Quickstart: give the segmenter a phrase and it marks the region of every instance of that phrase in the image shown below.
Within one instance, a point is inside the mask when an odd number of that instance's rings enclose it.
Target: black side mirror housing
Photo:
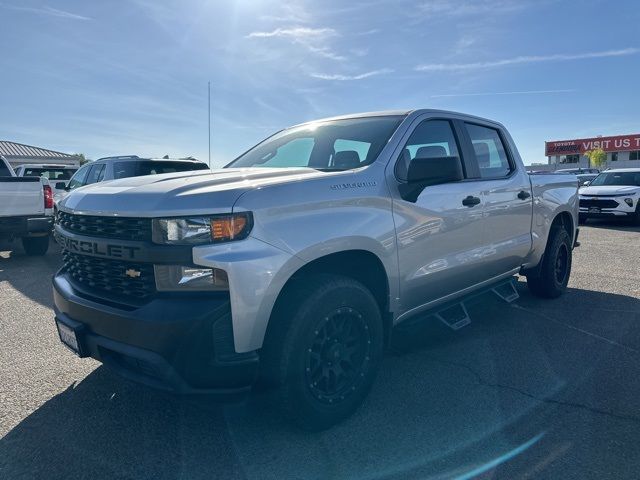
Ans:
[[[418,196],[425,187],[435,185],[455,182],[463,180],[464,176],[461,162],[459,157],[455,156],[446,156],[442,157],[420,158],[414,158],[409,164],[407,171],[407,183],[400,186],[400,192],[403,198],[408,201],[415,202]]]
[[[462,180],[463,178],[462,166],[459,157],[455,156],[446,156],[444,157],[422,158],[415,158],[410,162],[407,173],[407,181],[410,183],[419,183],[425,186],[454,182]]]
[[[60,190],[61,189],[66,189],[66,183],[64,182],[56,182],[55,184],[55,188]]]

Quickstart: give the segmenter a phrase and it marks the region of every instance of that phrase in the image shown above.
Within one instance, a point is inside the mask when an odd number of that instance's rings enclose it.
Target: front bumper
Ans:
[[[635,212],[626,212],[615,210],[603,210],[596,212],[585,210],[580,210],[579,215],[584,218],[625,218],[634,216]]]
[[[81,356],[89,356],[103,363],[123,376],[149,386],[181,394],[206,393],[227,397],[234,397],[249,391],[257,375],[258,357],[257,352],[236,353],[234,349],[229,300],[228,296],[194,295],[159,295],[139,306],[124,306],[94,297],[76,285],[63,269],[54,276],[53,285],[55,319],[78,332]]]
[[[615,197],[580,197],[579,215],[583,218],[621,218],[630,217],[635,215],[638,200],[634,198],[632,205],[628,205],[620,195]]]

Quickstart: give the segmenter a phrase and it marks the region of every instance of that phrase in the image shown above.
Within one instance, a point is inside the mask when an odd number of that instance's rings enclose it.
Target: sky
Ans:
[[[65,1],[0,0],[0,139],[86,155],[90,159],[111,155],[194,157],[208,161],[207,83],[211,81],[211,165],[222,166],[276,130],[309,120],[348,113],[394,109],[437,108],[483,116],[502,122],[511,131],[525,163],[544,162],[544,141],[640,132],[640,36],[640,7],[633,1],[488,0],[348,1],[195,0]]]

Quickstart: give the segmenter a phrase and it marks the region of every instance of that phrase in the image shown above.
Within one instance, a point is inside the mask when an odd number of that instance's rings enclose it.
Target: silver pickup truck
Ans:
[[[274,386],[285,412],[303,428],[324,429],[351,414],[368,394],[394,327],[409,319],[431,315],[455,329],[469,323],[463,301],[471,294],[492,289],[508,300],[517,296],[510,282],[515,274],[526,275],[531,292],[542,297],[555,298],[564,292],[570,275],[573,246],[577,243],[578,198],[576,177],[565,175],[528,176],[509,132],[500,123],[464,114],[432,110],[417,110],[357,114],[315,121],[279,131],[220,170],[122,179],[77,189],[60,203],[55,230],[63,249],[64,266],[53,278],[56,323],[61,340],[78,355],[94,357],[130,379],[177,392],[243,393],[257,383]]]

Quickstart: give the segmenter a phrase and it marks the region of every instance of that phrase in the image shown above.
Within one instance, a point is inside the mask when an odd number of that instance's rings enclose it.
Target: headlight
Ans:
[[[234,214],[199,217],[164,219],[153,219],[153,236],[153,243],[164,244],[189,245],[211,243],[218,243],[244,239],[249,235],[253,225],[253,220],[250,212],[243,212]]]
[[[227,291],[229,288],[227,273],[221,269],[204,268],[176,265],[154,265],[155,273],[156,287],[158,291]]]

